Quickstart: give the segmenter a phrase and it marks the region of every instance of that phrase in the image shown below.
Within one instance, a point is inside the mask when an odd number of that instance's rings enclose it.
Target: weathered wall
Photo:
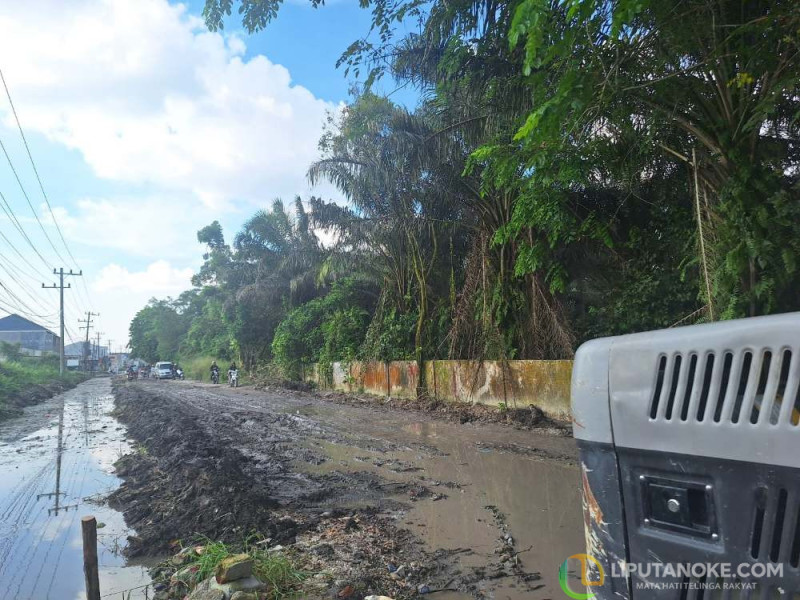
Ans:
[[[571,360],[538,361],[534,360],[487,361],[437,360],[424,362],[426,386],[429,394],[435,398],[453,402],[474,402],[498,406],[502,404],[510,408],[521,408],[534,405],[553,418],[567,420],[571,419],[570,404]],[[406,398],[415,398],[419,381],[419,370],[415,361],[394,361],[389,363],[373,362],[331,363],[333,390],[363,392],[376,395]],[[324,372],[316,364],[306,368],[305,378],[323,388],[331,388],[331,381],[325,381]]]
[[[539,408],[549,416],[560,419],[571,420],[570,394],[573,360],[563,360],[540,361],[532,360],[507,361],[506,374],[506,379],[510,392],[509,406],[525,407],[533,405]]]
[[[351,371],[354,391],[361,391],[372,394],[386,396],[389,392],[388,370],[386,363],[374,361],[372,362],[355,362],[351,363]]]
[[[388,367],[389,377],[389,389],[391,397],[415,398],[417,394],[417,388],[419,384],[419,369],[416,361],[394,361],[389,363]]]

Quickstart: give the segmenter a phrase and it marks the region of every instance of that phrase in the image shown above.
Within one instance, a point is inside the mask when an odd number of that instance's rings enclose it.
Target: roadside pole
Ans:
[[[88,365],[90,358],[90,353],[89,338],[90,330],[92,326],[92,316],[99,316],[99,313],[94,313],[90,311],[85,312],[87,316],[86,320],[78,319],[78,323],[86,323],[86,326],[79,326],[79,329],[86,329],[86,338],[83,355],[84,355],[84,371],[88,371]]]
[[[104,332],[96,332],[96,343],[95,347],[96,351],[96,361],[95,366],[97,368],[92,370],[99,370],[101,360],[100,339],[101,335],[104,335]]]
[[[64,276],[82,276],[82,270],[75,274],[71,269],[66,273],[62,267],[58,270],[54,269],[52,274],[60,276],[59,284],[46,285],[42,283],[42,289],[59,289],[60,293],[60,336],[59,353],[60,357],[59,368],[60,375],[64,374],[65,365],[64,354],[64,337],[65,333],[64,318]],[[72,284],[67,284],[66,288],[69,289]]]
[[[81,518],[83,549],[83,554],[86,594],[86,600],[100,600],[99,574],[98,567],[97,544],[97,523],[94,515]]]

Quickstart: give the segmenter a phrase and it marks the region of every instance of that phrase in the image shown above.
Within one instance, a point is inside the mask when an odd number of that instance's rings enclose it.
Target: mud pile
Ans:
[[[250,459],[234,449],[219,444],[217,439],[207,433],[198,415],[183,411],[153,394],[115,384],[117,417],[128,426],[129,433],[141,446],[138,452],[122,458],[116,465],[118,474],[125,483],[108,498],[111,506],[122,511],[128,524],[139,534],[129,542],[128,553],[132,556],[145,553],[156,554],[168,549],[170,541],[193,534],[201,534],[213,539],[240,539],[250,531],[258,531],[279,540],[290,540],[297,532],[297,523],[291,519],[282,519],[272,511],[278,504],[270,495],[263,479],[257,480],[245,474],[243,469]]]
[[[203,410],[179,400],[184,388],[164,390],[117,381],[114,385],[117,418],[127,425],[129,435],[139,443],[137,451],[120,459],[115,467],[124,484],[108,498],[111,506],[121,511],[138,536],[129,539],[127,555],[174,553],[179,546],[217,539],[237,547],[244,539],[276,552],[286,552],[305,572],[318,574],[304,583],[304,591],[315,597],[358,598],[371,594],[387,595],[397,599],[419,596],[419,589],[474,589],[476,575],[460,573],[453,565],[453,551],[427,552],[419,540],[406,529],[398,528],[388,509],[384,484],[365,473],[311,477],[294,472],[289,459],[315,462],[317,456],[297,442],[303,438],[288,427],[297,420],[285,414],[233,416],[217,405]],[[154,570],[154,578],[165,591],[176,567],[169,561]],[[374,505],[357,509],[343,507],[353,497],[374,499]],[[392,565],[407,565],[399,575]],[[391,486],[402,493],[406,486]]]

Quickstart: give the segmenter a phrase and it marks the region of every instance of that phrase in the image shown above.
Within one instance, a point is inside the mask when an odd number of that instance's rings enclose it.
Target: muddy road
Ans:
[[[396,596],[413,596],[421,582],[438,591],[431,598],[553,598],[559,596],[557,568],[567,556],[584,550],[576,447],[572,438],[494,424],[457,424],[414,411],[390,410],[374,403],[361,406],[334,404],[312,394],[289,391],[264,391],[185,382],[114,382],[119,417],[141,444],[141,450],[117,464],[125,483],[112,497],[112,505],[124,511],[127,520],[140,536],[131,541],[131,554],[165,551],[169,541],[196,533],[230,539],[256,530],[271,536],[274,543],[312,547],[334,523],[354,518],[360,537],[333,539],[336,559],[345,567],[336,585],[350,584]],[[388,580],[387,564],[419,563],[414,581]]]
[[[106,506],[102,499],[121,484],[114,474],[113,462],[130,450],[124,427],[111,416],[113,400],[109,378],[85,381],[77,387],[34,406],[25,408],[21,416],[2,422],[0,428],[0,600],[32,600],[83,598],[84,585],[80,517],[93,514],[102,526],[97,533],[101,585],[104,593],[120,598],[121,590],[135,588],[130,598],[145,598],[143,586],[150,581],[145,566],[127,564],[123,552],[129,531],[125,525],[122,514]]]

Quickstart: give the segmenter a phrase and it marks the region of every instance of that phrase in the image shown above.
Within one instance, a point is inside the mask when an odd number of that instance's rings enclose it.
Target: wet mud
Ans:
[[[200,534],[234,542],[254,531],[270,537],[272,544],[291,546],[314,556],[315,565],[338,575],[319,596],[337,595],[337,587],[403,598],[417,596],[420,588],[438,598],[552,598],[557,594],[557,568],[566,557],[584,549],[575,441],[559,432],[526,431],[497,424],[444,420],[413,411],[386,410],[371,405],[336,404],[299,391],[238,389],[184,382],[120,381],[114,383],[118,415],[140,445],[138,451],[119,461],[117,470],[126,482],[112,496],[112,505],[120,508],[137,535],[127,547],[130,554],[162,552],[174,541]],[[413,564],[405,581],[390,577],[391,566]]]

